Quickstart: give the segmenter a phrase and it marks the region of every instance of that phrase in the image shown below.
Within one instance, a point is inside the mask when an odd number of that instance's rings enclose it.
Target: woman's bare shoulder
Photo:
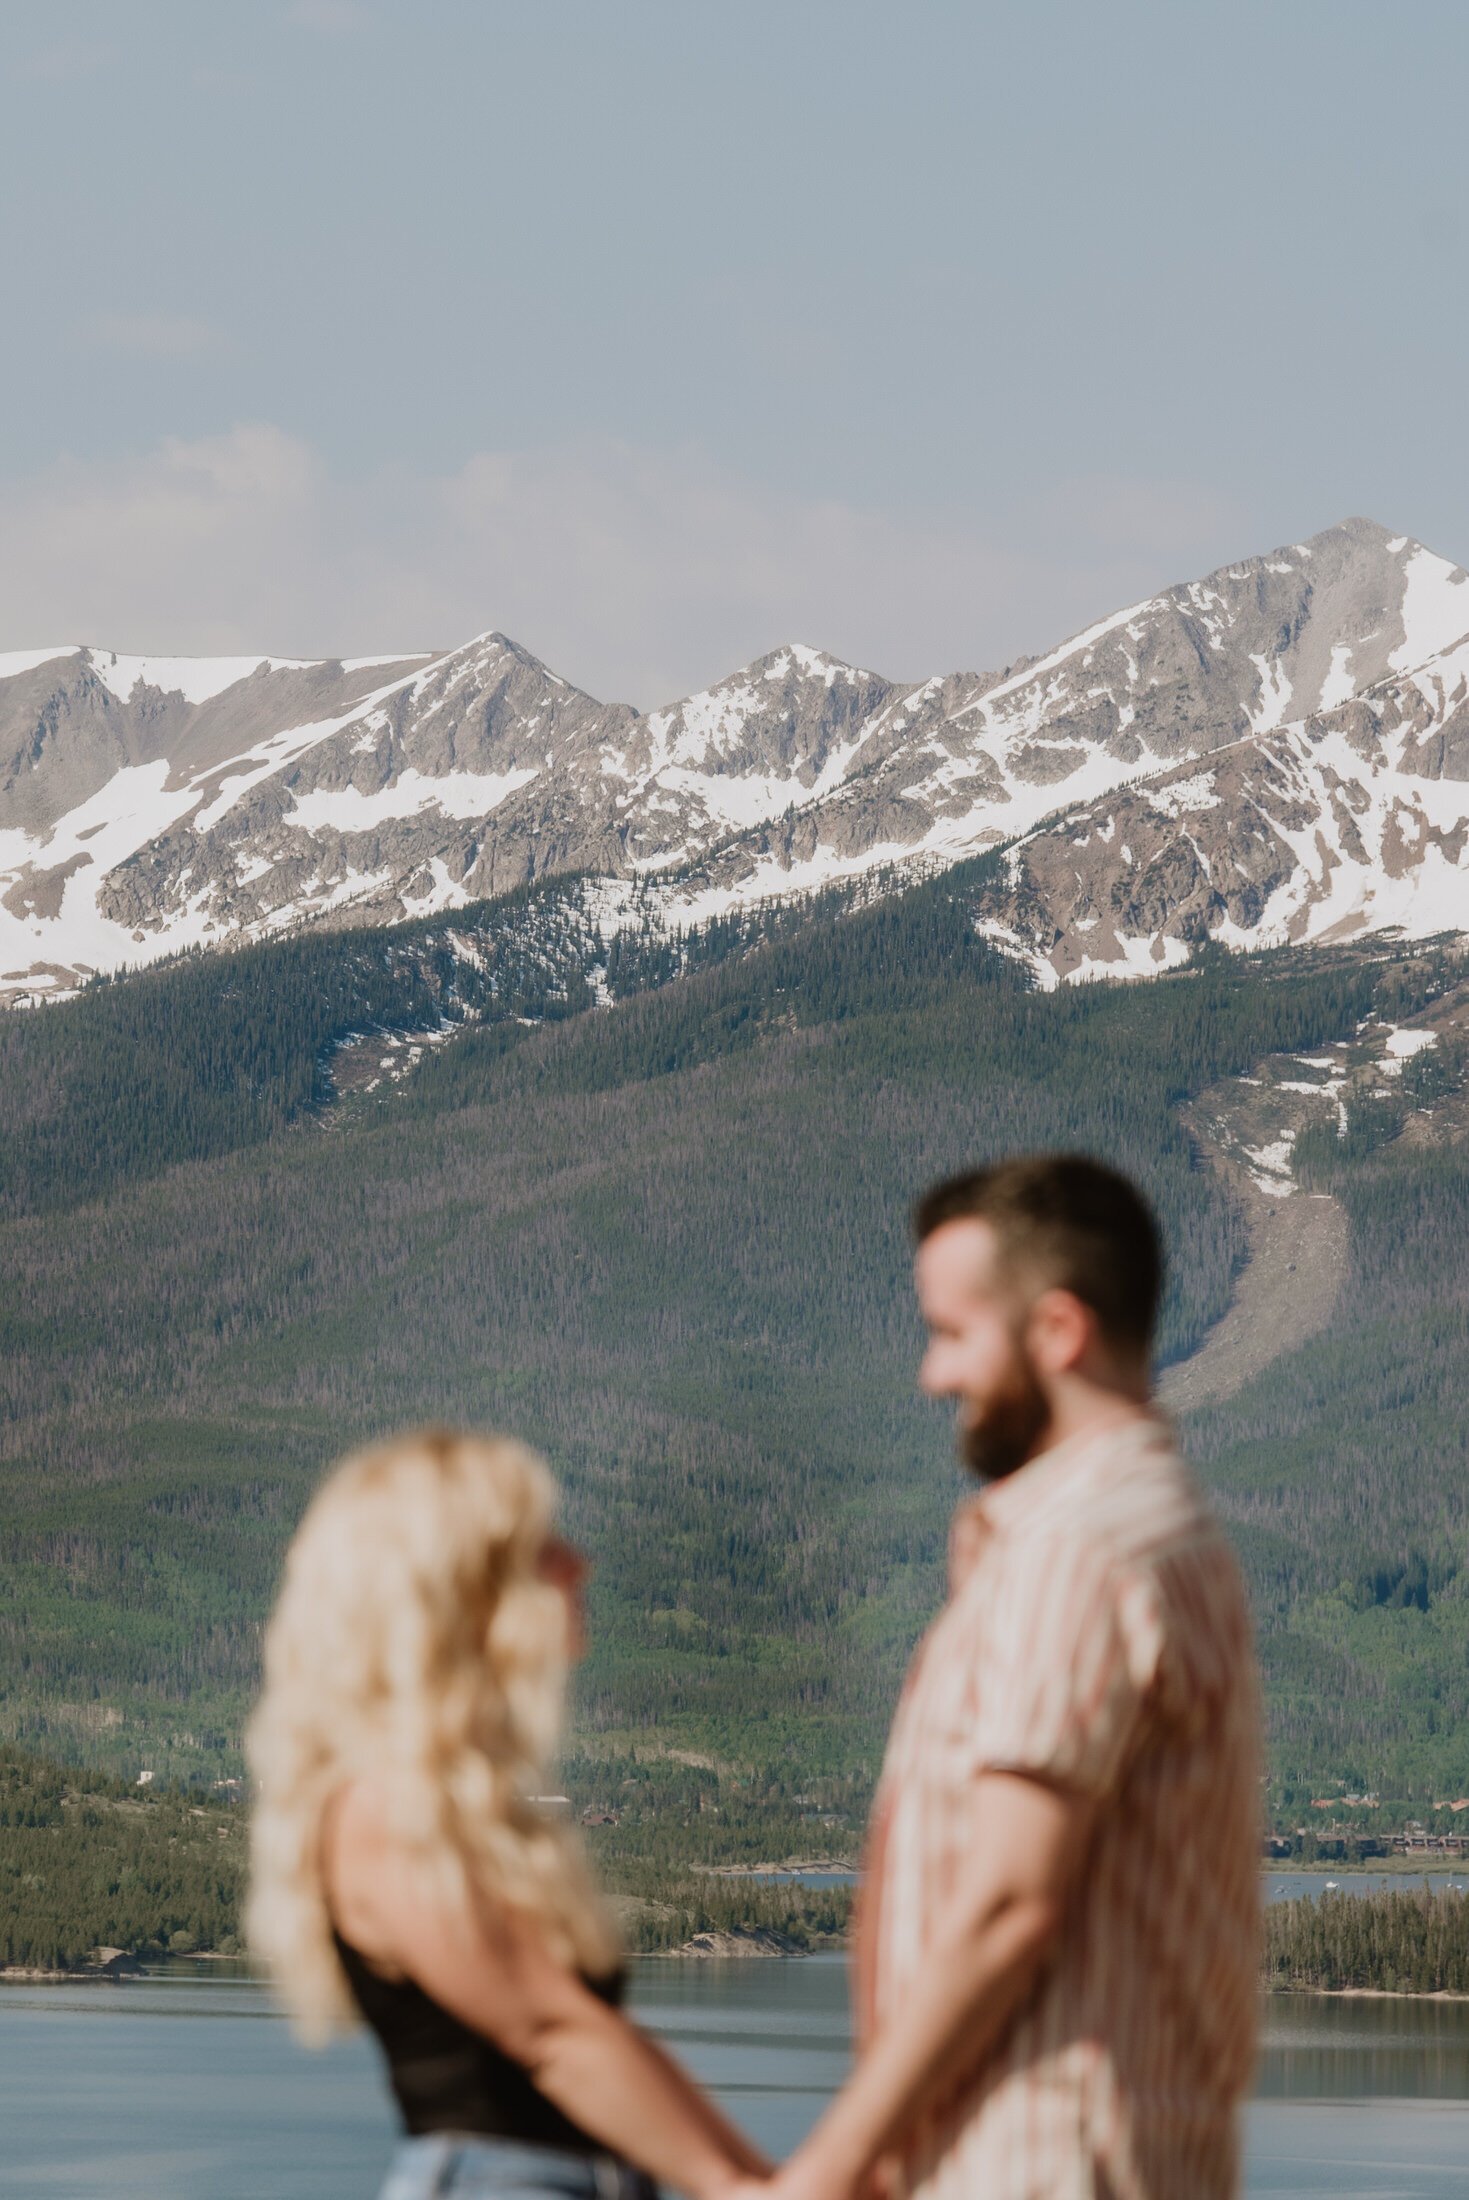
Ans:
[[[398,1885],[402,1875],[401,1846],[394,1832],[387,1796],[378,1782],[362,1777],[350,1779],[334,1792],[323,1811],[321,1826],[321,1866],[324,1889],[333,1924],[344,1939],[373,1963],[397,1969],[394,1913],[399,1908]]]

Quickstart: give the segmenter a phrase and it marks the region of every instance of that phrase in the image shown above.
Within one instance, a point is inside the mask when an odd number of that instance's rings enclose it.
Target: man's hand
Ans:
[[[976,2076],[1049,1959],[1091,1833],[1093,1802],[1028,1775],[995,1772],[981,1775],[976,1791],[973,1840],[945,1916],[933,1936],[931,1957],[906,1998],[901,2024],[889,2024],[876,2034],[845,2088],[809,2137],[767,2186],[748,2188],[775,2200],[866,2200],[885,2157],[900,2151],[911,2127],[936,2094]]]
[[[850,2200],[884,2200],[875,2181],[870,2179],[839,2185],[830,2166],[813,2159],[808,2141],[780,2167],[768,2181],[748,2180],[729,2188],[719,2200]]]
[[[894,2164],[890,2158],[862,2175],[844,2175],[833,2161],[818,2160],[808,2140],[765,2182],[745,2181],[721,2196],[721,2200],[889,2200],[894,2188]]]

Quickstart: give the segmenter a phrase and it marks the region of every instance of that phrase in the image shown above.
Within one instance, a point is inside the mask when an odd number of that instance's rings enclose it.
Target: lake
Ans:
[[[202,1965],[124,1982],[9,1985],[0,1990],[0,2191],[19,2200],[99,2200],[102,2195],[178,2200],[363,2200],[373,2194],[393,2137],[372,2047],[356,2039],[317,2057],[298,2050],[260,1985]],[[1469,2189],[1469,2003],[1343,2000],[1291,1995],[1266,1999],[1266,2047],[1248,2127],[1248,2194],[1284,2200],[1441,2200]],[[838,1957],[738,1962],[644,1961],[635,1966],[634,2001],[640,2015],[774,2154],[787,2152],[814,2120],[848,2065],[844,1966]]]
[[[1262,1879],[1262,1889],[1266,1903],[1337,1891],[1354,1896],[1382,1892],[1415,1892],[1426,1886],[1436,1891],[1465,1892],[1469,1887],[1469,1869],[1458,1867],[1377,1871],[1359,1868],[1334,1874],[1327,1867],[1293,1870],[1272,1869]]]
[[[1337,1891],[1357,1895],[1387,1891],[1413,1891],[1426,1886],[1438,1891],[1469,1891],[1469,1869],[1462,1865],[1383,1870],[1314,1867],[1297,1869],[1273,1868],[1262,1876],[1262,1893],[1267,1903]],[[856,1883],[860,1875],[853,1869],[820,1870],[761,1869],[724,1876],[770,1882],[788,1882],[813,1888]]]

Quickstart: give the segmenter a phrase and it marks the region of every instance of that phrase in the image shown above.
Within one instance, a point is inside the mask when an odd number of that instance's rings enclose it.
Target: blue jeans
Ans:
[[[394,2157],[378,2200],[656,2200],[656,2188],[644,2173],[609,2155],[585,2156],[536,2145],[464,2134],[442,2133],[402,2140]]]

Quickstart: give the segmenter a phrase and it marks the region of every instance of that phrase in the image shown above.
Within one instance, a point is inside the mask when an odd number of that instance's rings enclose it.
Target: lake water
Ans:
[[[86,2200],[137,2195],[154,2200],[361,2200],[373,2194],[394,2135],[371,2046],[357,2039],[320,2056],[300,2052],[260,1986],[211,1967],[102,1984],[6,1985],[0,1995],[0,2191],[19,2200]],[[1266,2047],[1248,2129],[1248,2194],[1293,2200],[1446,2200],[1469,2193],[1469,2004],[1277,1996],[1266,1999]],[[784,1961],[642,1962],[635,1967],[636,2010],[770,2152],[784,2154],[811,2125],[848,2065],[844,1964],[835,1956]]]
[[[1411,1891],[1423,1887],[1460,1892],[1469,1891],[1469,1869],[1462,1865],[1374,1871],[1357,1869],[1333,1873],[1327,1866],[1304,1869],[1273,1869],[1262,1876],[1262,1889],[1267,1903],[1316,1895],[1334,1890],[1356,1895],[1386,1891]],[[815,1888],[841,1884],[855,1884],[859,1875],[855,1870],[758,1871],[747,1874],[729,1874],[769,1882],[784,1881]]]
[[[1323,1867],[1306,1870],[1271,1870],[1261,1879],[1266,1902],[1318,1895],[1330,1889],[1353,1895],[1381,1892],[1414,1892],[1425,1885],[1437,1891],[1469,1891],[1469,1869],[1458,1867],[1383,1871],[1357,1870],[1335,1874]]]

